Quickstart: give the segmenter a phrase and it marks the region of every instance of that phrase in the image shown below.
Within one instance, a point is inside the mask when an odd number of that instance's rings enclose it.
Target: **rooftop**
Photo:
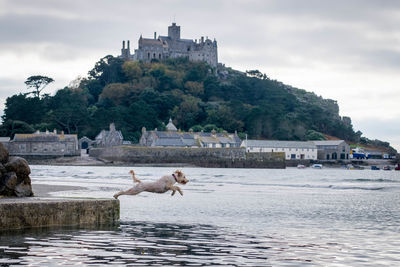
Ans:
[[[303,148],[316,149],[316,145],[312,142],[300,141],[288,141],[268,140],[243,140],[245,145],[247,141],[247,147],[258,147],[279,148]]]

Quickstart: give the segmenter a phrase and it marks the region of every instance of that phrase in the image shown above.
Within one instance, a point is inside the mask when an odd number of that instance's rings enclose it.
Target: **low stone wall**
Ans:
[[[47,198],[43,199],[33,198],[9,198],[5,199],[0,199],[0,230],[11,229],[17,229],[37,227],[76,225],[109,225],[116,224],[119,219],[119,214],[120,206],[118,200],[110,199],[63,199]]]
[[[89,153],[90,156],[104,160],[115,162],[136,163],[140,164],[147,163],[180,163],[191,164],[202,167],[216,167],[239,168],[285,168],[285,156],[283,152],[269,153],[270,152],[258,153],[246,153],[245,148],[170,148],[148,147],[126,146],[117,146],[108,148],[92,148]]]

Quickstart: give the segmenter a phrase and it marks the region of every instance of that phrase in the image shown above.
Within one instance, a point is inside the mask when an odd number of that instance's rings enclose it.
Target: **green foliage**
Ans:
[[[308,140],[326,140],[325,136],[321,133],[313,130],[308,130],[306,133],[305,139]]]
[[[249,139],[319,140],[323,138],[323,134],[333,135],[348,140],[363,140],[360,132],[354,133],[350,118],[341,118],[336,101],[323,98],[312,93],[285,85],[268,77],[257,70],[248,70],[246,74],[227,68],[219,68],[218,73],[204,62],[192,62],[185,58],[169,59],[165,61],[148,63],[140,62],[125,62],[121,59],[110,56],[106,56],[98,61],[89,73],[89,77],[81,81],[77,89],[63,88],[53,96],[37,97],[29,97],[24,93],[7,98],[3,118],[4,122],[19,120],[34,126],[38,129],[53,128],[94,138],[101,130],[107,128],[111,122],[115,122],[117,128],[123,132],[125,139],[135,142],[139,140],[143,126],[149,129],[162,129],[170,117],[174,119],[178,128],[187,131],[191,128],[195,131],[238,131],[243,139],[247,133]]]
[[[195,132],[200,132],[204,130],[204,128],[200,125],[195,125],[190,128]]]
[[[28,88],[33,88],[35,91],[32,92],[35,96],[39,98],[40,96],[40,92],[50,83],[54,82],[54,80],[53,79],[46,76],[37,75],[28,77],[25,83]]]
[[[40,123],[43,119],[47,111],[49,96],[42,99],[35,97],[28,97],[27,94],[18,94],[7,98],[6,100],[4,114],[2,117],[3,121],[13,120],[20,121],[24,121],[29,124]]]
[[[208,124],[203,127],[205,133],[206,132],[211,132],[213,130],[218,130],[218,127],[214,124]]]
[[[28,124],[26,122],[14,120],[8,120],[0,126],[0,136],[7,136],[11,138],[12,139],[16,133],[33,133],[34,131],[33,127],[32,127]]]

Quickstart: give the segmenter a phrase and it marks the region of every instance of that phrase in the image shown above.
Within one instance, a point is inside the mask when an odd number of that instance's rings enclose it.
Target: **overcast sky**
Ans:
[[[24,82],[30,75],[45,75],[53,78],[56,82],[44,90],[52,94],[79,76],[85,76],[98,60],[108,54],[116,56],[120,53],[122,40],[131,40],[131,48],[136,48],[139,35],[151,38],[155,33],[167,36],[167,28],[174,19],[181,28],[181,38],[196,39],[202,36],[217,39],[219,61],[238,70],[258,69],[272,78],[293,86],[311,91],[326,98],[336,99],[340,107],[340,115],[351,117],[355,130],[361,130],[367,138],[389,141],[396,149],[400,150],[400,87],[400,1],[380,0],[373,1],[339,0],[334,1],[312,0],[241,0],[211,0],[207,1],[171,0],[150,1],[106,0],[0,0],[0,109],[4,110],[4,102],[7,97],[19,92],[26,92]]]

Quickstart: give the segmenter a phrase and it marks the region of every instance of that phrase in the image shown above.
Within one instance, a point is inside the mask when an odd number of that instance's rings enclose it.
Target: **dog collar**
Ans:
[[[174,178],[177,183],[178,181],[174,173],[172,175]]]

